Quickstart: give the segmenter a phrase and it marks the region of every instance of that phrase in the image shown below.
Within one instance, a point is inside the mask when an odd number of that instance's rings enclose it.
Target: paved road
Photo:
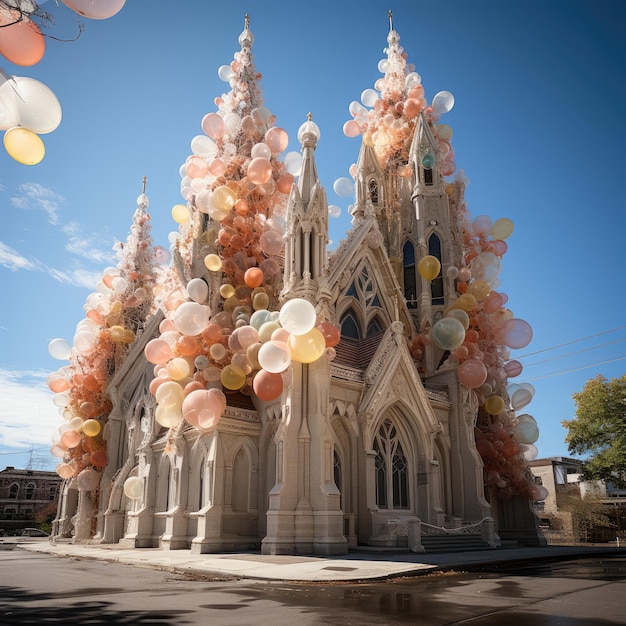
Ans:
[[[64,625],[135,624],[145,626],[211,625],[302,626],[311,624],[350,625],[411,624],[419,626],[465,625],[474,626],[612,626],[626,623],[626,557],[589,558],[549,564],[528,563],[507,567],[488,566],[475,572],[443,573],[364,584],[293,584],[246,580],[198,578],[145,568],[16,550],[0,552],[0,625]]]

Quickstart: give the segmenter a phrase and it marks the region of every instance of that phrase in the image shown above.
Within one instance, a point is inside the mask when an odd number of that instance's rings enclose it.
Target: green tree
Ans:
[[[565,440],[571,453],[576,454],[589,455],[583,466],[582,478],[586,480],[605,480],[620,488],[626,488],[626,375],[609,380],[600,375],[586,382],[582,392],[572,394],[577,407],[575,419],[562,421],[563,426],[569,430]]]

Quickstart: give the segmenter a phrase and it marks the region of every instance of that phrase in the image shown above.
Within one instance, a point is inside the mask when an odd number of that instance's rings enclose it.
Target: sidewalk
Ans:
[[[9,544],[18,549],[80,559],[94,559],[134,566],[146,567],[212,577],[309,582],[337,582],[362,581],[429,574],[436,571],[461,570],[466,568],[505,562],[533,560],[553,560],[615,554],[626,555],[626,548],[589,546],[514,547],[470,552],[418,554],[408,552],[386,553],[355,552],[339,557],[273,556],[256,553],[192,554],[190,550],[165,550],[157,548],[127,549],[116,544],[99,545],[51,544],[46,540],[18,539],[3,542],[0,546],[10,550]]]

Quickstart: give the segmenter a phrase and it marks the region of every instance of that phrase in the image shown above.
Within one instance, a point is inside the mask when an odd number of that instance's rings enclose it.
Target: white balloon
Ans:
[[[361,96],[361,100],[363,104],[367,107],[373,107],[377,99],[378,101],[378,92],[373,89],[367,89],[362,92]]]
[[[455,101],[453,94],[447,91],[441,91],[436,94],[433,99],[432,104],[433,109],[436,114],[440,115],[448,112],[453,108]]]
[[[32,78],[16,76],[14,77],[19,95],[15,101],[19,118],[19,125],[38,134],[46,134],[52,132],[61,124],[62,112],[61,106],[54,92],[46,85]],[[6,84],[2,86],[3,90],[12,86]]]
[[[289,152],[285,155],[284,162],[287,172],[294,176],[299,176],[301,172],[302,162],[302,155],[298,152],[293,151]]]
[[[349,179],[345,177],[341,177],[336,180],[333,185],[333,189],[336,194],[341,197],[348,197],[352,195],[354,191],[354,186],[353,182]]]

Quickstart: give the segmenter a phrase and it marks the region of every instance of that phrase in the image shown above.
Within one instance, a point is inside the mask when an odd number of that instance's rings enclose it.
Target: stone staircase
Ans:
[[[480,535],[436,535],[422,535],[421,541],[426,553],[461,552],[483,550],[490,550],[494,549],[490,545],[483,541]]]

